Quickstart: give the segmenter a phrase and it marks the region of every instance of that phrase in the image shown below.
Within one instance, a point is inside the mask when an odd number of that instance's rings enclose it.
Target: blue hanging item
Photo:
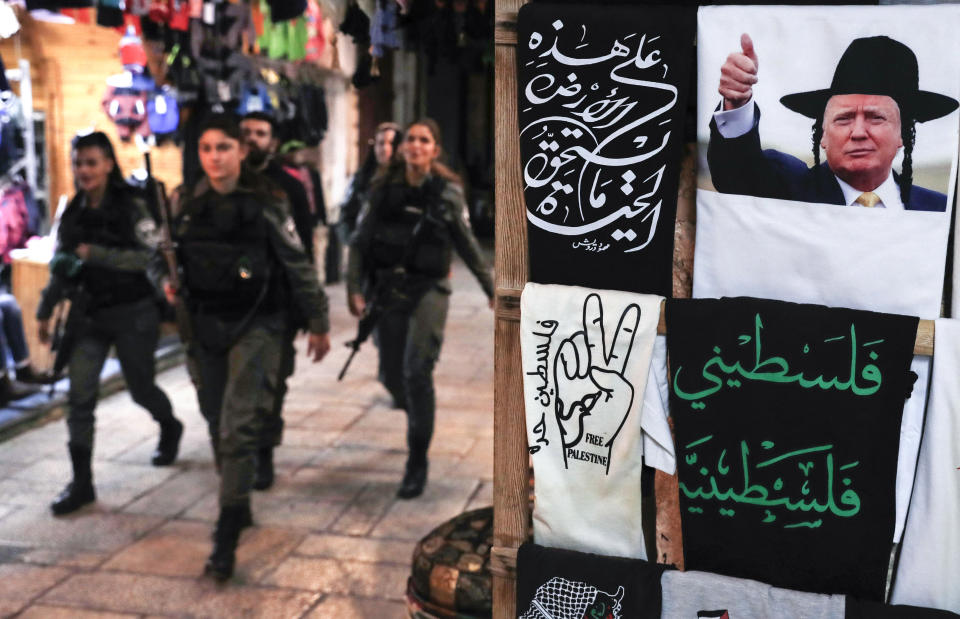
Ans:
[[[179,125],[179,106],[176,94],[168,85],[153,93],[148,100],[147,105],[148,120],[151,132],[159,139],[166,137],[175,132]]]
[[[261,82],[256,82],[245,87],[236,110],[237,114],[241,116],[254,112],[264,112],[271,113],[275,110],[271,101],[265,84]]]

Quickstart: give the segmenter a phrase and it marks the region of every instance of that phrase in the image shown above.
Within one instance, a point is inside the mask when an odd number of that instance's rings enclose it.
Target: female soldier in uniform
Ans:
[[[214,547],[204,571],[218,580],[226,580],[234,570],[235,552],[241,529],[252,524],[250,493],[254,481],[256,452],[264,418],[273,407],[287,303],[294,303],[308,322],[308,352],[318,362],[329,350],[327,300],[318,283],[317,275],[305,252],[281,189],[242,166],[247,150],[237,123],[227,116],[215,116],[202,123],[198,145],[199,157],[204,176],[192,187],[179,189],[174,199],[176,212],[174,230],[183,277],[182,292],[164,284],[168,299],[175,303],[175,294],[183,294],[192,321],[194,338],[188,345],[188,369],[197,390],[200,409],[207,422],[220,474],[219,514],[214,535]]]
[[[70,513],[95,500],[91,469],[91,461],[94,438],[94,415],[99,385],[99,376],[112,344],[133,400],[146,409],[160,426],[160,439],[151,461],[156,466],[169,465],[175,460],[184,426],[173,416],[169,399],[155,383],[154,354],[158,339],[159,315],[157,294],[161,266],[157,250],[157,228],[141,196],[123,180],[110,139],[100,131],[75,139],[72,158],[77,192],[66,208],[59,224],[57,252],[51,262],[51,281],[43,292],[37,312],[39,339],[45,343],[50,337],[49,320],[54,306],[72,289],[87,298],[86,320],[69,362],[68,446],[73,468],[73,480],[50,506],[55,516]],[[71,298],[75,305],[82,302],[75,293]]]
[[[387,165],[399,154],[399,147],[403,136],[399,126],[392,122],[382,122],[376,127],[372,146],[363,164],[355,174],[348,189],[348,193],[340,212],[339,230],[344,244],[348,244],[356,228],[358,218],[363,204],[367,199],[371,184],[378,170]]]
[[[366,301],[385,304],[386,310],[376,325],[380,358],[380,378],[398,405],[407,411],[408,460],[397,496],[406,499],[421,495],[427,480],[427,453],[433,432],[435,414],[434,367],[440,352],[451,291],[449,279],[452,250],[456,250],[482,286],[492,305],[493,281],[468,224],[460,179],[437,159],[441,154],[439,126],[431,119],[422,119],[408,126],[401,143],[402,157],[375,177],[369,198],[350,246],[347,278],[349,311],[357,317],[366,310]]]

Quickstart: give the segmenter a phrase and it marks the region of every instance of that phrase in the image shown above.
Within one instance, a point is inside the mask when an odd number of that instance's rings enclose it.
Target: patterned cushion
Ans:
[[[414,551],[412,573],[408,588],[408,608],[413,618],[439,617],[460,619],[489,616],[492,610],[492,583],[489,568],[491,547],[493,540],[493,507],[486,507],[461,514],[439,526],[420,541]]]

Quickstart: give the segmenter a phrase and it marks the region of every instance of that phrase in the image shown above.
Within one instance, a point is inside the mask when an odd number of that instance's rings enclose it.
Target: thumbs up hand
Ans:
[[[753,94],[752,87],[758,82],[758,60],[752,40],[748,34],[744,33],[741,36],[741,51],[731,53],[721,67],[721,76],[718,90],[723,98],[723,110],[729,110],[741,107],[751,100]]]

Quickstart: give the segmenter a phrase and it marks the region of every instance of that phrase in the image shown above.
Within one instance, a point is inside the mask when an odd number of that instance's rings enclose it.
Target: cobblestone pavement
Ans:
[[[479,287],[461,263],[454,264],[454,288],[444,348],[436,373],[438,413],[427,491],[416,501],[398,501],[394,495],[405,461],[405,413],[390,408],[388,396],[375,379],[376,353],[371,342],[364,346],[343,382],[335,381],[356,323],[346,313],[343,284],[330,287],[333,351],[320,365],[309,365],[304,356],[305,341],[298,342],[299,356],[284,414],[287,425],[283,446],[276,451],[278,482],[268,491],[254,493],[255,526],[241,535],[235,578],[223,587],[201,577],[216,513],[216,478],[206,434],[192,387],[182,366],[164,372],[158,379],[187,428],[176,465],[157,469],[147,462],[157,437],[155,423],[122,392],[104,399],[98,407],[94,471],[98,502],[68,517],[52,518],[47,505],[70,478],[64,421],[53,421],[0,444],[0,616],[74,618],[165,617],[226,617],[393,618],[405,616],[405,588],[414,543],[437,525],[460,512],[492,503],[493,316]]]

